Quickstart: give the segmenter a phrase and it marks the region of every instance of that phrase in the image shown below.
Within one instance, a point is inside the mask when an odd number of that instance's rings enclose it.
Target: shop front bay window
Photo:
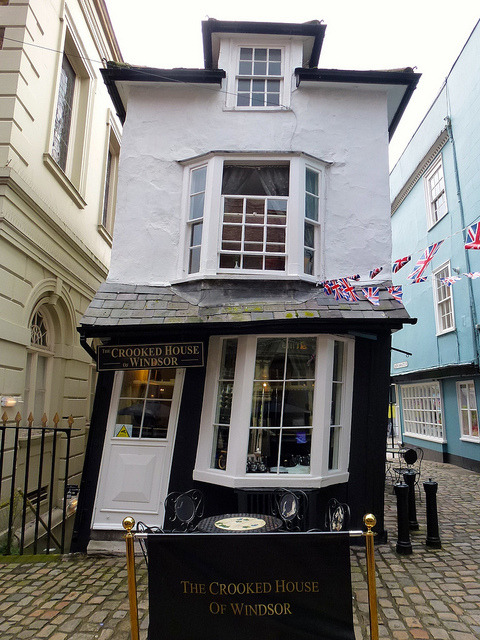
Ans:
[[[199,443],[194,477],[198,480],[231,486],[311,486],[312,482],[321,486],[347,480],[350,431],[354,340],[324,335],[306,336],[245,336],[211,339]]]

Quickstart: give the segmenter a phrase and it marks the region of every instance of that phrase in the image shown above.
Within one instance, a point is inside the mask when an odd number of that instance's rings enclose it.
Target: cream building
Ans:
[[[18,411],[22,417],[22,427],[31,411],[37,426],[45,412],[49,420],[58,412],[62,426],[66,426],[65,416],[73,415],[76,430],[71,441],[69,483],[79,484],[95,382],[95,371],[90,357],[81,346],[76,328],[94,293],[106,277],[109,264],[121,127],[100,73],[106,59],[123,62],[104,0],[0,0],[0,396],[10,424]]]

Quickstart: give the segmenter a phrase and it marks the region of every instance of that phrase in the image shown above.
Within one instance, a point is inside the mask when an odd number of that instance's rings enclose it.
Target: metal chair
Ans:
[[[327,507],[325,517],[325,529],[332,532],[337,531],[345,531],[349,529],[350,523],[350,509],[347,503],[341,503],[335,498],[331,498],[327,504]]]
[[[197,523],[203,515],[204,507],[204,497],[201,491],[197,489],[192,489],[185,492],[173,492],[168,495],[165,500],[165,520],[164,527],[167,531],[178,532],[194,531]]]
[[[302,530],[302,524],[306,516],[308,505],[308,497],[306,493],[300,490],[292,490],[283,488],[279,488],[274,493],[274,505],[272,511],[272,515],[279,517],[283,522],[284,529],[291,531],[298,531]]]

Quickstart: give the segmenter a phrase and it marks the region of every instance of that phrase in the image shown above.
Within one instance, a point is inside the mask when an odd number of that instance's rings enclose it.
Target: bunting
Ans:
[[[362,288],[362,292],[364,296],[369,302],[375,306],[379,306],[379,287],[373,288],[375,287],[370,287],[366,288]]]
[[[469,273],[465,273],[461,274],[464,275],[472,279],[476,279],[476,278],[480,277],[480,272],[470,272]]]
[[[480,250],[480,223],[478,222],[468,227],[467,232],[467,241],[465,244],[465,249],[473,249]]]
[[[396,273],[411,260],[411,255],[395,260],[392,266],[392,273],[394,274]]]
[[[462,278],[460,278],[456,276],[448,276],[450,277],[445,277],[440,279],[440,282],[445,285],[451,287],[455,282],[460,280]]]
[[[340,292],[342,297],[349,302],[355,302],[360,300],[353,286],[349,284],[348,279],[344,278],[338,281],[340,285]]]
[[[372,279],[376,277],[383,269],[383,267],[378,267],[370,271],[370,279]]]
[[[397,286],[392,286],[387,288],[387,290],[393,298],[399,302],[402,302],[402,299],[403,293],[401,284]]]
[[[407,278],[413,280],[413,283],[423,282],[428,278],[422,277],[426,268],[433,258],[441,245],[444,241],[442,240],[429,246],[424,252],[421,258],[417,262],[413,271]]]

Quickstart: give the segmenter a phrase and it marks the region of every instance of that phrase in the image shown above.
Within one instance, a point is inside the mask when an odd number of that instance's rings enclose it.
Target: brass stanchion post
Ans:
[[[123,519],[122,524],[124,528],[127,532],[125,536],[126,546],[127,571],[128,581],[128,591],[130,610],[131,634],[132,640],[139,640],[139,630],[138,615],[137,596],[135,570],[134,545],[134,537],[131,531],[135,525],[135,521],[133,517],[128,516]]]
[[[365,533],[366,543],[367,571],[368,594],[370,621],[370,634],[371,640],[379,640],[378,616],[376,588],[375,569],[374,546],[374,534],[371,529],[376,525],[376,517],[372,514],[366,514],[363,519],[368,531]]]

